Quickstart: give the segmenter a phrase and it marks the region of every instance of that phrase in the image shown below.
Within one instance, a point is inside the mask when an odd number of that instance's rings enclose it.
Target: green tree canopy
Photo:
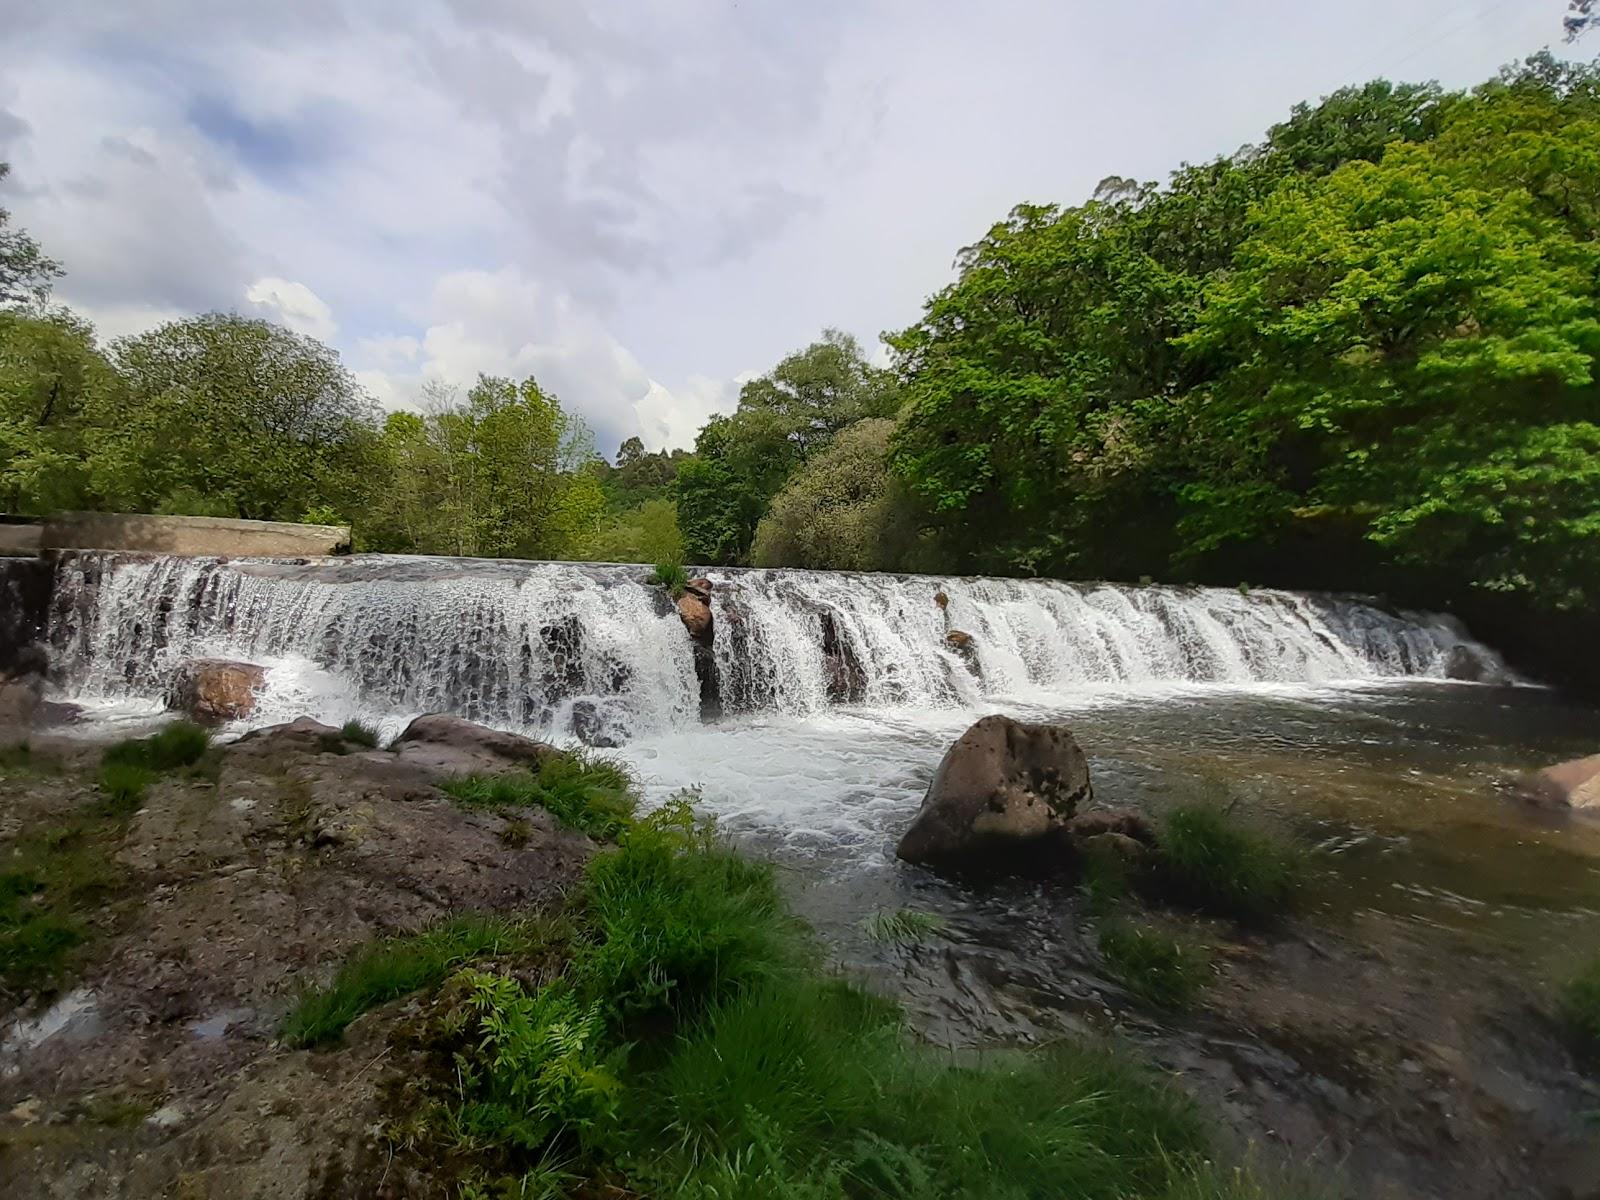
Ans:
[[[10,213],[0,206],[0,306],[27,304],[43,304],[48,297],[53,281],[63,273],[60,264],[44,255],[36,241],[23,230],[13,225]],[[9,163],[0,161],[0,183],[4,182],[11,170]]]

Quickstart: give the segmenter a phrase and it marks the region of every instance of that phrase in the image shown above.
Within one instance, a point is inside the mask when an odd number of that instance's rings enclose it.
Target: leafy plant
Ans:
[[[686,565],[680,560],[667,560],[655,564],[651,576],[651,582],[664,588],[675,599],[681,598],[685,593],[689,579]]]
[[[440,983],[453,970],[472,959],[527,950],[539,940],[538,932],[526,923],[499,918],[474,916],[457,918],[420,933],[383,940],[362,950],[341,966],[329,986],[306,991],[286,1017],[279,1032],[286,1045],[309,1046],[337,1038],[356,1017],[373,1008],[414,991]]]

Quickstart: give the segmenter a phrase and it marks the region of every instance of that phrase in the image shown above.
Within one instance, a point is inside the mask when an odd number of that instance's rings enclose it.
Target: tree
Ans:
[[[910,496],[890,474],[885,460],[894,422],[884,418],[868,418],[846,428],[830,444],[795,472],[777,495],[759,524],[752,552],[754,565],[863,570],[914,569],[919,545],[916,510]]]
[[[54,510],[94,506],[96,499],[91,477],[91,457],[98,438],[97,423],[114,421],[121,399],[121,381],[97,349],[89,325],[63,310],[39,314],[0,310],[0,508],[14,513],[40,514]]]
[[[183,511],[200,504],[208,511],[255,519],[299,520],[313,505],[348,512],[361,494],[376,433],[377,410],[330,348],[269,322],[217,313],[166,324],[151,332],[114,342],[110,357],[127,384],[127,403],[107,437],[98,473],[103,490],[118,507]]]
[[[697,437],[695,458],[680,465],[673,489],[688,553],[696,562],[729,563],[746,559],[757,525],[769,502],[796,468],[844,428],[864,418],[892,416],[899,407],[898,386],[891,373],[870,365],[856,340],[835,330],[825,330],[820,340],[781,361],[771,372],[744,385],[735,414],[713,418]]]
[[[23,230],[12,226],[10,212],[0,207],[0,307],[31,303],[43,306],[48,297],[53,280],[63,274],[60,264],[44,255],[36,241]],[[10,174],[10,164],[0,161],[0,183]]]

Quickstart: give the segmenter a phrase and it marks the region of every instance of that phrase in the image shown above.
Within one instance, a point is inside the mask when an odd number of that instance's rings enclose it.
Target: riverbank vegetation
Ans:
[[[284,1035],[300,1043],[334,1038],[358,1011],[444,980],[421,1032],[438,1070],[408,1083],[391,1136],[402,1153],[461,1168],[467,1195],[580,1195],[607,1188],[626,1194],[748,1198],[1142,1196],[1251,1197],[1249,1178],[1216,1167],[1207,1130],[1191,1105],[1138,1067],[1109,1052],[1059,1045],[1037,1052],[955,1056],[918,1044],[894,1004],[829,975],[803,926],[788,914],[770,867],[738,856],[679,799],[617,830],[615,845],[593,858],[562,922],[544,924],[536,949],[486,925],[463,939],[454,925],[364,951],[293,1013]]]
[[[1562,1012],[1584,1053],[1600,1061],[1600,956],[1594,956],[1567,983],[1563,989],[1561,999]]]
[[[1214,161],[1180,166],[1163,185],[1110,175],[1083,204],[1023,203],[959,255],[957,279],[930,298],[916,323],[886,336],[893,360],[880,368],[850,336],[833,331],[743,386],[736,411],[710,419],[691,451],[651,452],[633,437],[606,463],[580,419],[532,379],[481,378],[463,393],[432,389],[419,412],[380,414],[329,348],[264,322],[212,313],[101,346],[86,323],[45,300],[58,269],[22,231],[7,231],[8,306],[0,314],[0,506],[14,512],[100,508],[352,522],[358,548],[413,552],[1177,580],[1357,589],[1462,612],[1498,641],[1544,656],[1553,671],[1600,596],[1600,442],[1593,363],[1600,350],[1599,68],[1540,55],[1468,92],[1376,80],[1297,107],[1259,141]]]

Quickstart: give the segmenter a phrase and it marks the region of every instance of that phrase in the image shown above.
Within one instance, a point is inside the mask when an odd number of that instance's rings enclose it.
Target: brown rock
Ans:
[[[214,725],[247,717],[254,710],[257,692],[264,683],[265,668],[254,664],[218,659],[198,659],[184,664],[177,672],[169,687],[166,701],[168,707],[182,712],[201,724]]]
[[[903,860],[949,870],[984,872],[1029,870],[1054,865],[1071,851],[1067,827],[1080,803],[1092,798],[1087,760],[1066,726],[1024,724],[998,714],[980,720],[949,748],[937,769],[918,814],[896,849]]]
[[[711,640],[713,619],[708,597],[703,597],[692,590],[687,590],[676,602],[678,612],[691,638],[697,642],[706,643]]]
[[[684,589],[687,594],[693,595],[709,603],[713,585],[709,579],[702,577],[688,580]]]
[[[1600,753],[1552,766],[1524,777],[1518,788],[1527,799],[1543,807],[1562,809],[1588,809],[1600,813]]]
[[[947,609],[949,602],[947,594],[942,591],[935,592],[934,600],[935,604],[942,610]]]
[[[390,748],[407,762],[448,772],[501,771],[538,762],[554,750],[549,745],[517,734],[496,730],[447,714],[427,714],[412,721]]]
[[[1156,832],[1150,821],[1141,813],[1131,810],[1097,810],[1075,816],[1067,824],[1067,831],[1073,839],[1079,841],[1110,834],[1120,835],[1152,847],[1157,844]]]
[[[953,649],[959,652],[965,653],[971,650],[974,640],[971,634],[960,630],[950,630],[946,635],[946,642]]]
[[[41,686],[36,679],[28,678],[0,684],[0,732],[10,729],[24,729],[31,726],[41,703]]]

